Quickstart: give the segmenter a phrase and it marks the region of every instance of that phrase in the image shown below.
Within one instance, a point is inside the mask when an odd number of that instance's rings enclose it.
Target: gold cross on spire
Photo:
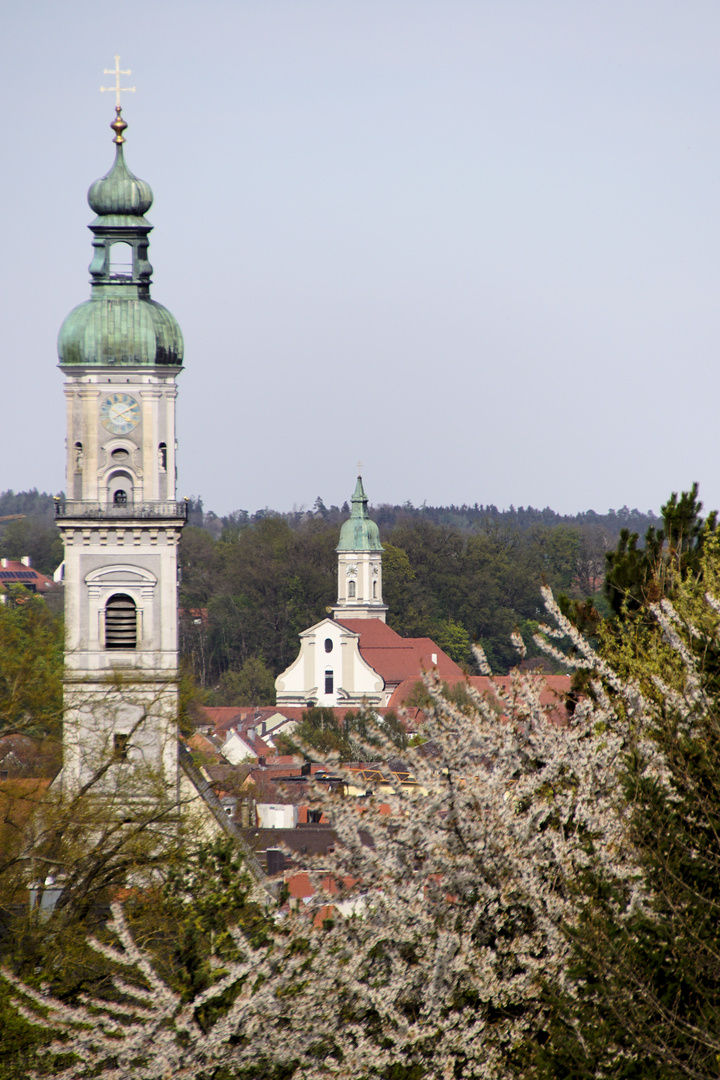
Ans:
[[[104,74],[108,74],[115,75],[115,87],[107,87],[101,86],[101,92],[116,92],[116,107],[118,110],[121,106],[121,92],[136,92],[136,87],[120,87],[121,75],[131,75],[131,69],[124,70],[120,69],[120,58],[118,54],[115,57],[115,69],[104,69]]]

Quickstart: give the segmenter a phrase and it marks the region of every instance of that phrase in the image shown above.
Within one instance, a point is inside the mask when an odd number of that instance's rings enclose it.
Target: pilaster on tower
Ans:
[[[370,519],[367,508],[368,500],[363,487],[362,477],[358,476],[352,500],[351,518],[342,525],[338,547],[338,600],[332,610],[335,620],[374,618],[385,622],[387,610],[382,598],[382,547],[377,524]]]
[[[132,173],[125,164],[122,133],[127,127],[118,105],[114,124],[115,161],[109,172],[90,186],[87,199],[96,216],[92,223],[91,295],[64,320],[58,339],[59,365],[65,377],[67,432],[66,501],[57,504],[56,519],[65,545],[65,700],[63,785],[80,787],[105,759],[113,762],[102,783],[108,788],[148,768],[167,787],[178,782],[177,712],[178,690],[177,568],[180,531],[186,520],[186,503],[176,501],[175,424],[176,377],[183,367],[183,337],[174,315],[150,297],[152,268],[148,259],[150,224],[144,216],[153,203],[151,187]]]

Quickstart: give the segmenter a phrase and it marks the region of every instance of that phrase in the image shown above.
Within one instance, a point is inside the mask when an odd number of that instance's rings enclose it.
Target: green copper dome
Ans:
[[[152,206],[152,191],[148,184],[134,176],[125,163],[122,132],[127,128],[118,106],[116,120],[111,126],[116,133],[116,153],[114,165],[105,176],[91,185],[87,200],[97,216],[90,226],[94,255],[89,268],[92,283],[91,298],[72,310],[62,325],[58,339],[60,366],[183,366],[183,337],[178,323],[168,310],[150,298],[152,267],[148,259],[150,224],[143,215]]]
[[[153,201],[153,193],[148,183],[134,176],[125,163],[122,143],[117,143],[115,164],[106,175],[93,183],[89,189],[87,199],[92,210],[100,216],[113,215],[129,215],[141,217],[150,209]]]
[[[62,324],[58,340],[59,359],[62,365],[160,365],[181,366],[183,358],[183,340],[180,328],[173,315],[161,305],[149,299],[130,301],[119,299],[102,298],[89,300],[73,309]]]
[[[362,478],[358,476],[355,491],[352,497],[352,509],[350,519],[345,522],[341,528],[337,551],[382,551],[377,524],[369,518],[367,507],[368,500],[363,487]]]

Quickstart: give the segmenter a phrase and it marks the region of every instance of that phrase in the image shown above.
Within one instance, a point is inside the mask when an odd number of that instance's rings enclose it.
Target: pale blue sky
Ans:
[[[89,295],[90,220],[85,191],[112,163],[113,96],[98,93],[117,52],[138,93],[126,96],[127,164],[153,187],[153,296],[177,316],[186,337],[186,369],[179,379],[179,494],[199,494],[216,511],[340,503],[351,494],[359,458],[372,502],[534,504],[565,512],[623,506],[657,508],[670,492],[698,480],[707,506],[720,506],[718,383],[720,268],[720,7],[715,0],[157,0],[11,3],[0,5],[0,126],[4,163],[0,179],[3,255],[0,271],[3,351],[0,488],[63,488],[64,405],[55,342],[64,315]]]

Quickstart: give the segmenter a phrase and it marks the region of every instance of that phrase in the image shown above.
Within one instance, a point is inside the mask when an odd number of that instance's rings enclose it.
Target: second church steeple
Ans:
[[[363,486],[362,477],[358,476],[352,500],[351,518],[343,524],[337,549],[338,555],[338,601],[332,610],[335,619],[373,618],[385,621],[387,610],[382,598],[382,548],[377,524],[370,519],[367,506],[368,500]]]

